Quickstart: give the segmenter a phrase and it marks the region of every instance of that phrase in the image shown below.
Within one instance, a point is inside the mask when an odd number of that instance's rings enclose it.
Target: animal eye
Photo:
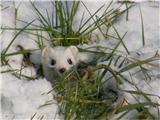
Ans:
[[[71,58],[67,59],[68,62],[71,66],[73,64],[71,59],[69,59]]]
[[[50,64],[53,65],[57,64],[55,63],[57,62],[53,59],[52,59]]]

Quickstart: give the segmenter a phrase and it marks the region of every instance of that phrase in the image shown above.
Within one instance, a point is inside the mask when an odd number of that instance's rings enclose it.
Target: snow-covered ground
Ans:
[[[9,72],[1,74],[0,87],[1,104],[0,119],[30,119],[35,113],[35,118],[41,118],[44,114],[44,118],[49,119],[62,119],[57,113],[57,107],[56,101],[53,101],[52,94],[47,94],[52,88],[50,83],[44,78],[33,80],[27,80],[24,78],[20,79],[11,74],[13,72]],[[129,10],[129,19],[130,20],[126,21],[126,14],[123,14],[119,19],[114,25],[117,29],[121,36],[126,32],[128,33],[123,40],[130,52],[139,52],[143,54],[142,58],[143,57],[148,57],[154,54],[160,47],[160,34],[159,36],[160,28],[159,16],[160,12],[159,7],[159,2],[143,2],[137,3],[134,7]],[[37,16],[33,8],[29,2],[7,1],[9,2],[4,1],[2,2],[3,8],[8,7],[8,8],[1,11],[1,20],[0,22],[3,27],[9,27],[13,28],[18,27],[23,27],[26,25],[23,23],[15,20],[16,18],[22,20],[29,22],[33,21]],[[37,39],[33,36],[24,33],[19,35],[13,44],[9,49],[8,53],[17,52],[17,45],[19,44],[27,49],[33,48],[37,48],[37,44],[35,43],[33,39]],[[137,85],[144,91],[148,93],[152,93],[160,96],[160,79],[157,75],[154,80],[149,83],[149,85],[144,82],[143,80],[139,81],[139,78],[134,78]],[[16,31],[5,31],[1,34],[1,38],[0,42],[1,46],[1,51],[6,48],[10,41],[16,33]],[[9,63],[13,69],[21,69],[22,55],[17,55],[9,57]],[[96,2],[88,2],[84,1],[84,4],[88,7],[92,14],[105,3],[107,3],[106,1]],[[45,9],[51,12],[51,6],[49,2],[40,1],[36,3],[36,4],[42,13],[45,14]],[[145,38],[146,46],[144,47],[142,46],[141,27],[141,23],[140,12],[139,7],[141,7],[143,17]],[[33,77],[37,74],[33,67],[29,67],[22,70],[22,74]],[[75,24],[74,29],[76,29],[82,14],[85,9],[83,5],[81,5],[75,19]],[[115,43],[112,43],[107,42],[107,45],[103,37],[99,36],[101,40],[98,44],[104,46],[111,46]],[[132,101],[134,104],[135,100],[128,94],[124,94],[128,101]],[[126,83],[122,87],[128,90],[132,90],[133,89],[130,85]],[[39,107],[48,102],[52,102],[55,104],[44,106],[46,107]],[[160,100],[156,97],[152,97],[153,101],[160,103]],[[116,36],[115,32],[112,29],[109,31],[110,35]],[[1,67],[1,71],[4,71],[10,69],[6,66]],[[122,51],[125,51],[122,45],[118,49]],[[104,9],[102,9],[100,13],[98,13],[99,17],[102,14]],[[86,12],[85,18],[89,17],[88,13]],[[33,24],[40,24],[37,20]],[[94,34],[99,34],[97,30]],[[156,69],[155,73],[159,73]],[[48,38],[47,34],[45,37]],[[134,111],[131,113],[134,114]],[[121,8],[124,9],[124,7]],[[151,111],[154,112],[154,110]]]

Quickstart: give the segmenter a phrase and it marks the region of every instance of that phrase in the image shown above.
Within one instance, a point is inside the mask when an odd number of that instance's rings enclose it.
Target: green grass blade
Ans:
[[[113,57],[113,55],[122,41],[127,33],[127,31],[122,37],[115,47],[114,47],[112,51],[109,55],[106,60],[111,59],[109,58]]]
[[[141,19],[141,24],[142,32],[141,30],[142,38],[142,45],[145,46],[145,41],[144,28],[143,18],[141,8],[139,7]]]
[[[142,92],[142,91],[130,90],[121,90],[123,91],[131,94],[142,95],[142,93],[145,95],[150,96],[155,96],[160,98],[160,96],[153,94],[146,93]]]
[[[83,28],[83,26],[84,28],[86,24],[99,12],[104,6],[103,4],[99,9],[95,10],[97,11],[93,13],[87,20],[80,28],[78,31],[79,33]],[[86,9],[87,7],[86,6],[82,1],[82,5],[83,4]],[[82,33],[83,33],[83,32],[82,31]]]
[[[111,22],[111,25],[116,33],[120,41],[121,40],[121,42],[124,48],[129,55],[130,53],[127,48],[123,41],[122,42],[122,38],[120,36],[120,35],[117,30]]]
[[[47,20],[46,19],[36,7],[32,1],[31,4],[36,11],[38,16],[39,16],[40,20],[41,18],[49,27],[49,24]]]
[[[145,106],[149,106],[147,105],[152,106],[158,106],[156,105],[160,106],[159,105],[158,103],[152,103],[152,104],[149,102],[144,102],[142,103],[138,103],[126,105],[122,107],[117,110],[119,112],[121,112],[129,110],[129,111],[135,109],[139,109]]]
[[[130,64],[123,68],[119,70],[119,73],[121,73],[129,70],[144,64],[152,65],[148,63],[159,60],[159,58],[152,57],[150,58],[149,58],[145,60],[140,60],[142,61],[138,60],[135,62]]]

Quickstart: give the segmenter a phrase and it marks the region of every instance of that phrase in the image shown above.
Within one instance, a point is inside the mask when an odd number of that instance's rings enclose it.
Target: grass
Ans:
[[[91,119],[100,117],[103,113],[108,111],[112,108],[111,104],[116,98],[116,96],[105,96],[103,91],[102,89],[101,80],[98,76],[94,79],[92,75],[89,75],[89,72],[94,73],[93,71],[89,71],[82,74],[81,71],[85,71],[84,70],[80,70],[78,71],[72,71],[68,74],[63,77],[57,85],[55,85],[55,89],[57,92],[57,96],[55,96],[55,99],[60,102],[61,102],[61,111],[64,115],[64,118],[68,119],[72,119],[74,115],[76,117],[73,119]],[[65,87],[64,85],[65,82]]]
[[[141,7],[139,7],[141,19],[142,31],[142,45],[145,46],[145,41],[144,28],[143,18],[142,13]]]
[[[159,60],[160,58],[159,54],[157,53],[149,58],[145,59],[140,59],[133,57],[127,47],[123,41],[127,33],[127,31],[121,36],[118,29],[116,28],[114,24],[122,14],[126,13],[126,20],[130,21],[129,20],[129,9],[134,6],[134,3],[130,3],[128,0],[121,3],[126,5],[126,10],[120,11],[120,5],[116,8],[111,8],[111,5],[115,2],[111,1],[106,7],[103,14],[98,17],[97,14],[99,12],[105,7],[104,5],[100,6],[92,15],[90,11],[84,3],[80,1],[75,1],[74,0],[70,10],[67,2],[57,1],[50,1],[53,8],[52,15],[49,15],[49,12],[46,8],[46,17],[42,14],[34,2],[30,2],[35,12],[38,16],[38,21],[42,24],[38,26],[34,24],[34,21],[30,22],[19,20],[27,25],[22,28],[1,28],[4,30],[17,30],[17,33],[8,45],[6,49],[1,53],[1,61],[2,65],[9,65],[8,62],[9,57],[14,55],[30,53],[36,49],[23,50],[13,53],[8,53],[9,49],[18,36],[23,32],[38,38],[34,41],[38,44],[40,50],[45,47],[45,42],[47,41],[51,42],[51,46],[56,46],[60,45],[64,46],[84,44],[85,43],[87,44],[92,43],[91,35],[94,30],[99,30],[102,35],[110,42],[107,38],[117,41],[116,45],[111,48],[107,46],[106,47],[98,46],[94,46],[99,49],[96,51],[91,51],[87,49],[78,48],[81,52],[90,52],[94,53],[99,56],[94,62],[93,64],[87,65],[80,64],[79,69],[74,69],[65,73],[58,82],[53,88],[58,94],[54,97],[60,105],[60,114],[62,114],[66,120],[75,119],[108,119],[112,116],[119,113],[118,119],[122,119],[132,111],[136,109],[137,113],[133,119],[160,119],[159,116],[154,116],[148,109],[148,106],[157,109],[158,115],[160,114],[158,109],[159,107],[159,103],[156,103],[149,97],[152,96],[160,98],[160,96],[143,92],[143,91],[134,84],[134,76],[140,73],[146,80],[153,80],[149,67],[156,68],[157,64],[154,62]],[[136,95],[144,98],[143,103],[136,99],[137,102],[133,104],[133,103],[128,102],[126,98],[124,104],[115,106],[113,104],[117,102],[117,98],[121,96],[120,92],[127,93],[134,96]],[[74,18],[78,10],[79,4],[83,5],[86,10],[89,14],[88,19],[84,21],[85,14],[83,14],[77,31],[73,31],[73,24]],[[106,94],[104,90],[104,85],[107,80],[110,80],[115,78],[116,82],[116,86],[118,90],[113,94],[112,92]],[[22,66],[18,75],[17,70],[5,71],[1,72],[14,72],[16,76],[20,78],[24,77],[28,79],[35,79],[28,76],[21,74],[21,70],[26,66]],[[122,84],[127,82],[136,89],[132,90],[124,90],[119,88]],[[141,19],[142,27],[142,43],[145,47],[145,39],[143,19],[141,8],[140,10]],[[109,35],[108,31],[112,28],[116,36]],[[118,50],[118,48],[121,44],[125,50],[125,53]],[[54,103],[50,101],[39,107],[41,108]],[[101,26],[106,26],[108,32],[104,33]],[[94,63],[103,62],[108,61],[107,63],[99,65]],[[86,25],[92,20],[94,21],[90,26]],[[47,33],[49,37],[43,36],[43,32]],[[31,118],[32,120],[36,116],[36,112]],[[130,77],[124,75],[126,72]],[[48,92],[49,95],[52,91],[52,90]],[[41,120],[44,116],[42,115]],[[4,10],[8,8],[3,8]],[[105,79],[106,81],[102,81]]]

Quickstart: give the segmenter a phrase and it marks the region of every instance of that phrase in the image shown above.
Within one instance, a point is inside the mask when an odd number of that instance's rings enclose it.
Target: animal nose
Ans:
[[[60,73],[64,73],[66,69],[65,68],[61,68],[59,71]]]

